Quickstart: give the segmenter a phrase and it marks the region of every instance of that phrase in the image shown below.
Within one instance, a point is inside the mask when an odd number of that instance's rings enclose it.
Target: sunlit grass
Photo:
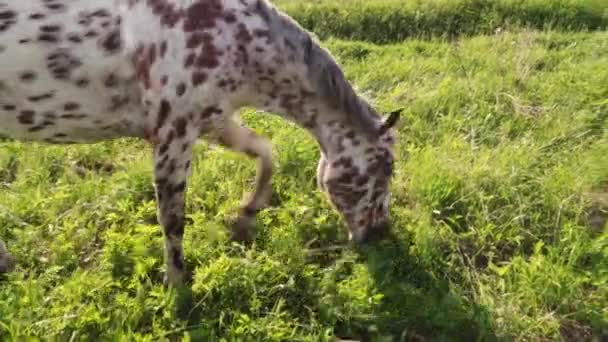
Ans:
[[[304,131],[274,117],[246,112],[243,119],[258,132],[272,139],[277,167],[273,207],[260,213],[258,241],[251,249],[228,243],[224,224],[237,207],[244,191],[250,191],[256,164],[245,157],[199,143],[188,192],[185,250],[188,266],[195,273],[191,292],[177,295],[162,288],[162,234],[156,225],[150,150],[143,142],[124,140],[95,145],[65,147],[3,142],[0,146],[0,234],[19,261],[18,269],[0,284],[0,340],[19,340],[27,336],[94,339],[154,340],[185,335],[194,340],[330,341],[334,335],[377,341],[406,339],[449,340],[584,340],[604,332],[608,323],[608,234],[606,223],[608,180],[608,103],[608,33],[540,33],[527,31],[469,38],[453,42],[415,40],[384,46],[338,40],[324,42],[345,67],[348,78],[382,110],[406,107],[400,130],[392,209],[394,238],[358,251],[346,245],[341,221],[316,188],[315,179],[318,146]]]

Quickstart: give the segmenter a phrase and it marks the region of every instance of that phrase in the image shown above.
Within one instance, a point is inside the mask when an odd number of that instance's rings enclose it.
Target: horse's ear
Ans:
[[[401,108],[390,113],[383,123],[379,129],[379,135],[384,135],[389,129],[393,128],[400,118],[400,116],[404,109],[402,108]]]

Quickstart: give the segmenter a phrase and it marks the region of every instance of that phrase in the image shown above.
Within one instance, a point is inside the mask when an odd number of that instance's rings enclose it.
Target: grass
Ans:
[[[253,180],[256,164],[246,158],[202,143],[197,145],[188,195],[185,250],[188,267],[195,271],[192,291],[172,292],[162,288],[162,235],[155,222],[150,149],[142,141],[122,140],[93,145],[65,147],[3,142],[0,148],[0,234],[20,262],[19,269],[0,282],[0,340],[18,340],[34,337],[62,340],[188,340],[331,341],[335,335],[373,341],[513,341],[585,341],[608,333],[608,101],[608,32],[560,32],[520,30],[447,41],[436,39],[418,39],[383,45],[335,39],[323,41],[345,67],[347,76],[381,109],[407,108],[399,128],[398,161],[393,188],[394,235],[380,244],[357,250],[346,246],[340,220],[314,185],[318,148],[305,132],[278,119],[246,112],[243,119],[256,131],[273,139],[277,166],[273,207],[260,213],[258,241],[250,249],[228,243],[224,226]]]
[[[276,0],[276,4],[292,16],[306,28],[313,31],[323,39],[331,37],[346,39],[362,40],[381,44],[401,41],[406,38],[421,38],[440,37],[452,39],[461,36],[469,36],[483,34],[491,34],[499,30],[521,28],[544,30],[576,31],[587,30],[604,30],[608,28],[608,2],[601,0],[416,0],[407,1],[399,0],[314,0],[308,1]]]

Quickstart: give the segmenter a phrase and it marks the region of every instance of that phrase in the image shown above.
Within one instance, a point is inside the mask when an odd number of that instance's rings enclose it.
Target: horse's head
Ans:
[[[311,35],[286,16],[272,22],[273,32],[283,36],[285,43],[284,54],[289,65],[282,70],[291,80],[279,88],[281,95],[271,94],[263,107],[271,111],[284,114],[308,129],[319,142],[322,152],[317,171],[318,185],[328,196],[332,204],[341,214],[348,226],[351,238],[358,244],[389,227],[388,208],[390,197],[389,185],[393,172],[395,135],[392,129],[399,119],[400,111],[394,112],[384,118],[362,97],[357,93],[330,52],[313,39]]]
[[[393,149],[395,138],[392,128],[398,120],[400,111],[395,111],[374,127],[372,138],[358,134],[353,131],[348,131],[342,136],[334,136],[335,140],[339,146],[336,152],[321,156],[317,169],[318,185],[328,196],[331,202],[342,215],[347,223],[351,238],[357,243],[363,243],[373,236],[385,232],[389,226],[389,209],[390,191],[389,186],[393,171],[394,158]]]

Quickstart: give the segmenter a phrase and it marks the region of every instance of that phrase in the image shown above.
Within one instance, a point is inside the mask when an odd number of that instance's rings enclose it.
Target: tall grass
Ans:
[[[406,1],[402,0],[319,0],[315,1],[277,0],[277,4],[306,28],[316,33],[322,38],[334,37],[345,39],[363,40],[378,43],[398,42],[406,38],[422,38],[437,37],[452,38],[463,35],[489,34],[501,29],[526,28],[574,31],[581,30],[602,30],[608,28],[608,2],[600,0],[410,0]]]

